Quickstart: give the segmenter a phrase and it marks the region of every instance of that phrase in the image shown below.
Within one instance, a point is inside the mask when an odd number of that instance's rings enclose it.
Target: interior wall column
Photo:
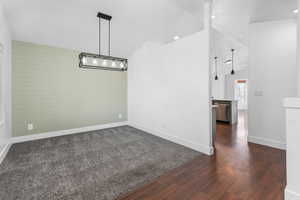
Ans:
[[[300,14],[299,12],[297,19],[297,93],[299,97],[300,95]],[[300,12],[300,0],[298,0],[298,9]]]

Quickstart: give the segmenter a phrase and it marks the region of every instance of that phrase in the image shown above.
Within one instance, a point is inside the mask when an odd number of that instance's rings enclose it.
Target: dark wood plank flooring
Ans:
[[[285,151],[275,149],[259,145],[248,143],[246,139],[247,133],[247,126],[243,112],[240,116],[238,125],[217,124],[216,150],[215,155],[211,157],[203,155],[179,168],[174,170],[159,178],[151,184],[145,186],[132,193],[120,198],[120,200],[222,200],[284,200],[284,189],[286,184],[285,167]]]

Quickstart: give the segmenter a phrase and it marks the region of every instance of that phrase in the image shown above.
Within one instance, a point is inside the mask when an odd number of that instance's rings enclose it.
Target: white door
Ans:
[[[247,110],[248,106],[247,103],[248,105],[247,99],[248,101],[248,84],[247,80],[236,80],[235,83],[235,100],[239,101],[238,102],[238,109],[241,110]]]

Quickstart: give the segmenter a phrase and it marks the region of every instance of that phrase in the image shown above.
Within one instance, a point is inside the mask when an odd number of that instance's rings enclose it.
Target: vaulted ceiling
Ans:
[[[234,37],[238,41],[246,45],[248,40],[248,23],[267,21],[274,20],[290,19],[297,17],[293,10],[297,9],[297,0],[213,0],[213,14],[216,18],[213,20],[213,24],[214,28],[221,32]]]
[[[293,13],[293,10],[297,9],[297,0],[253,0],[253,2],[251,6],[250,17],[250,21],[253,22],[267,21],[274,20],[280,20],[294,18],[296,17],[295,13]]]
[[[201,30],[203,21],[203,0],[110,0],[0,0],[5,10],[12,33],[13,39],[90,52],[98,52],[98,20],[95,15],[99,11],[109,14],[113,16],[112,25],[112,54],[116,56],[128,57],[133,51],[147,41],[166,42],[171,41],[174,35],[185,36]],[[214,28],[219,32],[235,40],[239,43],[247,46],[248,30],[248,23],[253,22],[271,20],[283,19],[295,17],[295,14],[291,11],[297,8],[297,0],[213,0],[213,13],[216,17],[213,21]],[[101,39],[105,49],[107,45],[104,37]],[[107,35],[107,31],[104,27],[103,32],[103,36]]]
[[[95,17],[98,11],[104,12],[113,16],[112,25],[112,53],[116,56],[128,56],[145,41],[151,41],[166,42],[172,40],[173,36],[177,35],[182,36],[196,32],[200,30],[202,26],[202,17],[203,9],[202,0],[119,0],[16,0],[1,0],[9,22],[13,37],[13,39],[67,48],[92,52],[97,52],[98,46],[98,19]],[[108,31],[103,29],[103,36]],[[103,43],[105,46],[105,42],[103,37]]]

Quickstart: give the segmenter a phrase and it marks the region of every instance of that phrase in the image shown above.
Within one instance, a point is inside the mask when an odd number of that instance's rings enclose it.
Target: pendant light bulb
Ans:
[[[231,75],[234,75],[235,73],[235,71],[233,69],[231,72]]]
[[[96,65],[98,64],[96,63],[98,63],[96,59],[93,59],[93,64]]]
[[[216,75],[214,79],[217,80],[218,80],[218,76]]]
[[[87,59],[85,58],[86,57],[82,58],[82,63],[85,64],[87,63]]]

